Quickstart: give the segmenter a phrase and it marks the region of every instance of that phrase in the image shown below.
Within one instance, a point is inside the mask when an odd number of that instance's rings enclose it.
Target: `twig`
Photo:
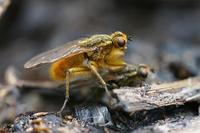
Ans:
[[[2,15],[6,10],[9,5],[10,5],[11,1],[9,0],[0,0],[0,19]]]
[[[179,81],[168,83],[159,84],[155,84],[151,85],[151,89],[149,91],[148,89],[148,94],[151,94],[157,92],[172,91],[180,91],[178,90],[186,87],[192,87],[197,85],[200,86],[200,80],[197,78],[190,78],[188,79]]]

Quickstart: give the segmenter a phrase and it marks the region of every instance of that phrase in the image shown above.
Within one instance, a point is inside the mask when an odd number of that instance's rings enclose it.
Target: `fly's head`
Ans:
[[[117,31],[118,32],[113,32],[115,33],[111,34],[112,42],[115,48],[118,49],[122,50],[123,52],[127,47],[127,37],[124,33]]]
[[[124,66],[126,64],[123,57],[124,57],[125,51],[125,50],[127,47],[127,37],[124,33],[117,31],[110,35],[111,36],[112,44],[112,49],[110,53],[109,54],[108,56],[107,54],[106,62],[109,64],[116,66]]]
[[[115,57],[116,61],[118,59],[120,63],[120,59],[122,62],[125,53],[125,49],[127,49],[127,36],[123,33],[118,31],[116,32],[115,32],[112,34],[111,35],[113,47],[112,51],[111,55],[112,53],[112,57]]]

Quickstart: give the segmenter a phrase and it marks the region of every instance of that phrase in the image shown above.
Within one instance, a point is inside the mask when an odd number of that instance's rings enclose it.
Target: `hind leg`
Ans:
[[[65,108],[69,98],[69,94],[70,88],[69,89],[70,79],[71,77],[79,75],[83,75],[87,73],[90,73],[90,69],[89,69],[86,67],[75,67],[71,68],[67,70],[66,71],[65,86],[66,90],[65,95],[65,100],[59,112],[56,112],[61,116],[62,113],[64,109]]]

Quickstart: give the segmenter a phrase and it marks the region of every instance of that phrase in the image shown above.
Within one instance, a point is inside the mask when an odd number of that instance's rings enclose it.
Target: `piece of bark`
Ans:
[[[198,101],[200,98],[200,82],[199,78],[190,78],[192,79],[183,80],[170,83],[156,84],[136,88],[132,87],[122,87],[119,89],[114,89],[113,91],[119,101],[119,102],[113,105],[115,107],[119,107],[123,109],[124,111],[132,113],[143,110],[150,110],[156,108],[172,105],[181,105],[187,102],[194,101]]]
[[[136,130],[131,133],[170,133],[168,132],[173,133],[199,133],[200,129],[200,117],[190,117],[188,116],[184,118],[176,118],[159,121],[150,126],[143,127]]]

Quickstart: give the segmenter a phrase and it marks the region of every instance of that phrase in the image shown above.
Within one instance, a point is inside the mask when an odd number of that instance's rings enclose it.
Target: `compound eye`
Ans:
[[[147,78],[148,75],[148,71],[146,67],[140,67],[138,71],[139,76],[141,76],[143,78]]]
[[[124,39],[122,38],[117,38],[117,43],[119,47],[124,47],[124,46],[126,43]]]

